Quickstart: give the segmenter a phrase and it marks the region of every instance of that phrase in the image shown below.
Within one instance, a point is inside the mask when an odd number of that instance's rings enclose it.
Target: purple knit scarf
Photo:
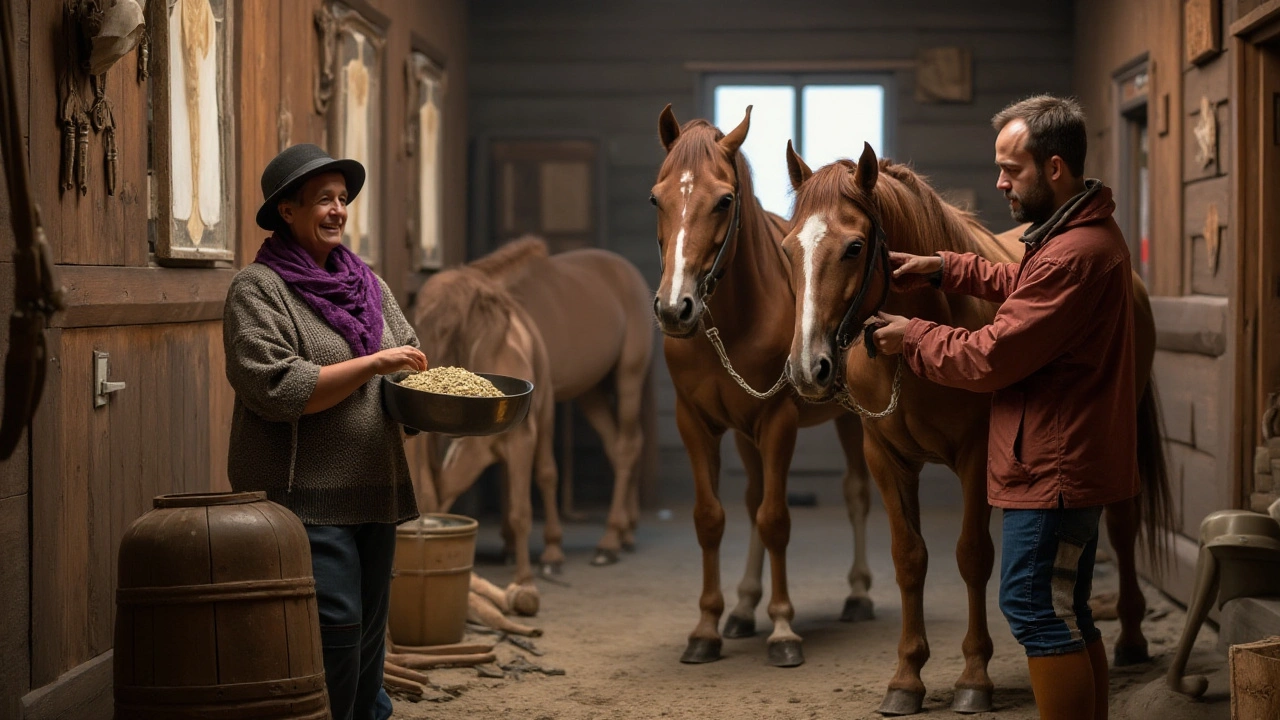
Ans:
[[[344,246],[339,245],[330,253],[326,268],[320,268],[312,257],[295,241],[282,237],[277,233],[266,239],[254,260],[270,268],[338,333],[347,341],[356,357],[374,354],[380,350],[383,330],[382,295],[380,284],[372,270],[356,255]]]

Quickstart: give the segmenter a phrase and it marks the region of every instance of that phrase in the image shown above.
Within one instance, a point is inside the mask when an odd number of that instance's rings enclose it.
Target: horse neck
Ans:
[[[794,312],[794,300],[781,247],[782,232],[774,225],[753,195],[744,203],[733,254],[709,304],[718,326],[722,332],[740,327],[754,329],[763,327],[759,320],[762,314],[773,314],[781,311]]]

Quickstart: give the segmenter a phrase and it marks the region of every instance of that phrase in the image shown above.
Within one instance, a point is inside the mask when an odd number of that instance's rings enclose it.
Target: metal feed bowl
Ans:
[[[403,386],[398,383],[409,373],[399,373],[393,376],[382,376],[382,398],[387,414],[398,423],[417,430],[455,436],[477,436],[499,434],[512,428],[526,417],[531,403],[533,384],[523,379],[496,374],[476,373],[481,377],[488,379],[505,396],[496,398],[459,396],[423,391]]]

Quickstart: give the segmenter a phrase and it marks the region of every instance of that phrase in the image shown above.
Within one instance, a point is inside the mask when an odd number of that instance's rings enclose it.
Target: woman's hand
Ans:
[[[399,347],[386,349],[374,354],[372,358],[376,375],[386,375],[403,370],[416,371],[425,371],[428,367],[427,359],[423,353],[413,346],[406,345]]]
[[[893,283],[896,290],[907,291],[930,287],[928,276],[943,269],[943,260],[939,255],[921,256],[891,251],[889,255],[890,263],[895,268],[893,272]]]

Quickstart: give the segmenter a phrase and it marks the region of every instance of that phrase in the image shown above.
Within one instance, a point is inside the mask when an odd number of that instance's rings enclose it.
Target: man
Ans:
[[[1087,143],[1084,116],[1076,101],[1040,95],[1009,106],[995,116],[997,188],[1006,195],[1015,221],[1032,223],[1022,239],[1027,248],[1022,263],[992,263],[974,254],[941,253],[928,257],[893,253],[895,284],[904,289],[929,285],[1002,303],[991,325],[973,331],[885,314],[873,338],[882,353],[901,353],[916,374],[943,385],[993,394],[989,433],[988,499],[1004,511],[1000,604],[1014,634],[1026,651],[1035,699],[1044,720],[1107,718],[1108,690],[1106,654],[1088,606],[1102,506],[1138,495],[1131,265],[1125,240],[1113,217],[1112,192],[1098,180],[1082,178]]]

